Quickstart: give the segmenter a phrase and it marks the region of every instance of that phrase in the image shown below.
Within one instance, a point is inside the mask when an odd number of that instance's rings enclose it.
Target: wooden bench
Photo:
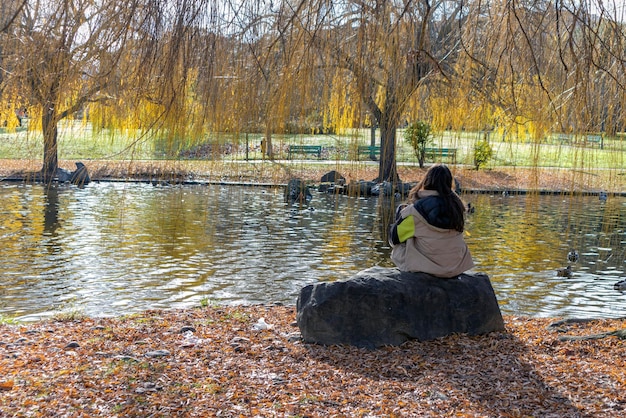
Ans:
[[[358,146],[358,155],[369,155],[372,159],[380,155],[380,146]]]
[[[289,145],[289,159],[291,159],[293,154],[304,154],[317,155],[318,158],[322,158],[321,157],[322,146],[314,145]]]
[[[600,145],[600,148],[603,148],[602,136],[600,135],[587,135],[586,138],[586,143],[591,145],[598,144]]]
[[[558,141],[562,144],[571,144],[572,140],[572,136],[567,134],[559,134],[557,138]]]
[[[425,148],[425,156],[430,159],[435,160],[437,159],[448,158],[456,164],[456,153],[457,149],[453,148]]]

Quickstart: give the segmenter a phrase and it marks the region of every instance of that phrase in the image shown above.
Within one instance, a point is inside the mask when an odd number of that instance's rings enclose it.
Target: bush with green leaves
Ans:
[[[420,168],[423,168],[425,159],[425,151],[427,146],[431,141],[430,132],[431,134],[431,126],[426,122],[419,120],[412,123],[405,129],[404,136],[407,141],[411,144],[419,163]]]
[[[488,141],[483,139],[477,142],[474,147],[474,165],[477,171],[482,166],[483,166],[489,162],[493,155],[493,150],[490,145]]]

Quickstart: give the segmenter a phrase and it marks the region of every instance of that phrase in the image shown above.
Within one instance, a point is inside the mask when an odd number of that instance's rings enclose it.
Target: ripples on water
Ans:
[[[76,311],[95,316],[115,315],[148,309],[197,306],[204,301],[223,303],[295,303],[299,290],[306,284],[347,278],[360,270],[375,265],[391,266],[385,232],[396,202],[315,193],[309,208],[287,207],[283,202],[282,188],[226,186],[188,186],[156,187],[145,184],[115,183],[93,183],[83,189],[63,185],[48,190],[38,185],[0,185],[0,240],[1,246],[0,314],[30,321],[62,311]],[[466,238],[480,272],[489,274],[504,314],[543,316],[625,316],[626,295],[613,289],[613,284],[625,273],[626,199],[614,197],[602,204],[597,197],[464,195],[464,199],[473,203],[477,211],[468,217]],[[567,265],[567,252],[573,247],[581,253],[572,278],[556,277],[556,269]]]

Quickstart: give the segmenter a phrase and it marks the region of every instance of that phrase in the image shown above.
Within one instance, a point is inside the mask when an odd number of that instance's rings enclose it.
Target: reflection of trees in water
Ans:
[[[388,240],[388,232],[390,226],[394,221],[395,208],[402,202],[401,198],[397,198],[396,196],[381,196],[378,198],[377,213],[378,230],[374,232],[380,235],[376,236],[384,245],[387,245]]]
[[[596,214],[595,221],[589,228],[594,232],[586,235],[592,237],[596,248],[597,258],[596,268],[601,269],[606,265],[616,266],[618,268],[623,267],[626,256],[625,235],[626,237],[626,214],[625,207],[621,199],[610,199],[606,202],[602,203],[597,203],[598,208],[590,210]]]
[[[59,195],[58,186],[52,184],[45,186],[43,197],[44,197],[44,234],[55,236],[59,225]]]
[[[521,270],[536,271],[536,266],[563,267],[567,262],[567,254],[570,249],[576,249],[581,255],[579,264],[585,266],[587,272],[594,273],[609,266],[623,268],[624,255],[623,232],[626,228],[625,218],[626,214],[620,199],[610,203],[600,204],[595,197],[583,196],[540,196],[536,195],[504,197],[495,195],[477,195],[469,198],[476,208],[476,212],[468,217],[467,229],[469,234],[466,238],[473,254],[483,265],[495,270],[508,270],[508,273]],[[483,231],[480,237],[473,231]]]
[[[295,210],[285,205],[281,189],[209,186],[155,188],[151,186],[96,183],[82,190],[72,186],[51,189],[35,186],[0,188],[3,205],[0,215],[3,273],[6,279],[0,286],[4,292],[29,290],[27,304],[10,295],[11,303],[27,312],[35,305],[48,307],[50,282],[59,279],[54,291],[63,298],[67,288],[81,287],[92,296],[84,302],[106,310],[98,299],[130,298],[143,307],[157,299],[181,300],[202,293],[218,300],[291,300],[303,283],[347,278],[357,271],[373,265],[392,266],[386,236],[396,208],[405,199],[394,197],[356,198],[315,193],[311,209]],[[595,283],[593,279],[624,268],[625,198],[617,198],[600,205],[596,197],[464,195],[477,209],[468,216],[466,239],[480,271],[489,275],[507,312],[561,313],[560,309],[616,309],[624,304],[614,300],[613,279]],[[567,265],[567,253],[575,244],[581,259],[574,267],[576,274],[569,283],[556,276],[556,269]],[[40,275],[51,281],[19,282]]]
[[[626,214],[623,209],[623,200],[619,198],[610,199],[606,202],[602,202],[595,196],[564,196],[560,209],[561,216],[557,218],[562,229],[558,232],[565,231],[563,242],[582,253],[581,261],[589,264],[590,272],[595,272],[603,269],[607,262],[618,268],[623,264],[625,258],[623,241],[623,234],[626,229]]]
[[[388,240],[388,234],[390,226],[394,221],[395,208],[404,201],[402,199],[395,196],[386,197],[380,196],[377,203],[376,210],[377,217],[375,221],[376,227],[372,232],[374,236],[376,253],[381,256],[380,265],[389,267],[393,267],[394,265],[390,258],[391,249]]]

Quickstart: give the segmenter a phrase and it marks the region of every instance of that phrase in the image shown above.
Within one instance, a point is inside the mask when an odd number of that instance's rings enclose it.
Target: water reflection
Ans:
[[[59,214],[59,206],[58,185],[49,185],[44,191],[44,200],[43,204],[44,208],[44,233],[50,236],[54,236],[59,225],[58,212]]]
[[[617,198],[601,203],[597,197],[543,196],[532,195],[523,197],[483,196],[472,197],[478,209],[469,217],[468,228],[472,235],[466,239],[479,264],[477,270],[485,271],[490,275],[502,306],[512,313],[529,313],[539,316],[623,316],[626,301],[623,294],[614,290],[613,285],[624,272],[626,233],[626,200]],[[555,270],[567,266],[567,253],[575,248],[580,254],[580,261],[573,265],[574,274],[572,278],[556,277]]]
[[[280,302],[293,304],[301,287],[313,282],[343,279],[360,270],[375,265],[391,266],[386,230],[398,201],[346,197],[314,193],[312,204],[302,210],[284,205],[281,188],[263,188],[208,186],[160,187],[139,184],[93,183],[83,189],[66,186],[46,188],[35,185],[0,185],[0,235],[2,267],[0,285],[0,314],[32,319],[64,310],[76,310],[92,315],[113,315],[146,309],[197,306],[204,298],[225,303],[249,303]],[[543,316],[622,316],[626,305],[626,296],[611,287],[624,272],[626,233],[626,199],[616,197],[602,203],[593,197],[464,195],[477,209],[468,217],[466,237],[479,271],[489,274],[504,313]],[[574,247],[581,254],[571,279],[556,277],[556,268],[567,266],[567,252]]]

